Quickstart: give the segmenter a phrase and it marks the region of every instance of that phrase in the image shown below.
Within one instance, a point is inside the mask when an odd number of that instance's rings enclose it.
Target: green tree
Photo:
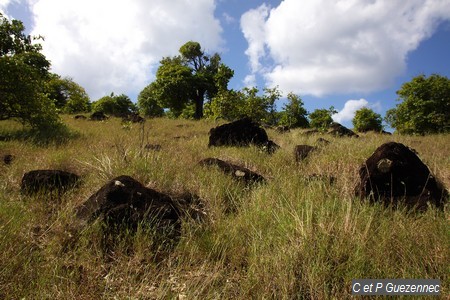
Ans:
[[[156,92],[155,83],[151,83],[142,90],[138,96],[138,106],[141,113],[148,117],[160,117],[164,115],[164,110],[158,103],[158,98]]]
[[[383,129],[381,116],[373,111],[372,109],[364,107],[356,111],[355,115],[352,121],[355,130],[359,132],[375,131],[378,132],[382,131]]]
[[[206,99],[211,100],[218,92],[220,88],[226,87],[229,80],[233,75],[233,71],[223,64],[219,55],[215,54],[211,56],[204,53],[199,43],[191,41],[181,46],[179,56],[163,58],[156,73],[156,80],[154,84],[155,94],[159,106],[169,108],[174,116],[179,116],[187,105],[193,104],[195,108],[194,119],[199,119],[203,117],[203,106]]]
[[[11,119],[16,119],[25,124],[29,124],[33,128],[43,130],[61,125],[54,103],[45,95],[45,88],[49,75],[50,62],[40,52],[42,48],[40,44],[35,44],[34,41],[40,38],[32,38],[24,34],[25,27],[21,21],[17,20],[8,21],[0,12],[0,120]]]
[[[398,100],[402,102],[393,109],[387,110],[385,121],[400,133],[413,134],[443,133],[450,131],[450,79],[444,76],[433,74],[427,78],[423,75],[416,76],[409,82],[403,84],[397,92]]]
[[[215,119],[221,118],[228,121],[232,121],[240,118],[244,116],[245,99],[243,93],[238,91],[230,90],[219,90],[215,97],[210,102],[205,105],[205,112],[208,117]]]
[[[281,93],[278,89],[278,87],[272,88],[264,88],[264,94],[260,95],[258,88],[254,87],[250,88],[246,87],[241,92],[242,96],[244,99],[243,106],[241,110],[241,115],[246,116],[257,122],[261,122],[273,125],[277,123],[278,119],[278,115],[275,109],[275,102],[281,97]]]
[[[287,126],[290,128],[305,128],[309,127],[309,123],[307,117],[307,112],[305,108],[304,109],[304,104],[301,98],[297,95],[293,93],[289,93],[287,96],[288,103],[284,105],[283,111],[279,114],[281,115],[279,124],[283,126]]]
[[[50,79],[47,84],[47,92],[50,99],[54,101],[56,108],[66,113],[73,113],[88,112],[90,109],[90,101],[89,97],[84,88],[79,85],[70,78],[68,77],[62,78],[56,74],[51,74]]]
[[[137,111],[135,104],[131,101],[129,97],[123,94],[115,96],[113,92],[110,96],[105,96],[101,98],[92,104],[92,108],[95,113],[100,111],[113,116],[119,117],[123,117],[129,115],[129,114]]]
[[[317,109],[313,111],[313,112],[309,114],[310,124],[310,126],[319,130],[323,131],[329,128],[330,124],[333,122],[332,115],[336,113],[338,113],[337,112],[332,105],[329,109]]]

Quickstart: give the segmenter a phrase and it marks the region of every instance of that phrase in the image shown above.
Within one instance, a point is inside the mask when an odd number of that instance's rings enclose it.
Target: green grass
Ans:
[[[0,165],[0,299],[96,299],[100,298],[137,299],[169,298],[190,299],[330,299],[351,298],[350,282],[356,278],[438,278],[443,284],[442,298],[449,294],[450,237],[448,204],[443,212],[432,208],[424,213],[412,213],[404,209],[394,210],[362,202],[353,196],[360,165],[381,144],[388,141],[399,141],[417,150],[421,158],[446,186],[450,186],[450,135],[416,136],[385,136],[373,134],[362,135],[359,139],[323,137],[332,142],[299,164],[294,162],[293,149],[296,144],[315,145],[318,135],[304,136],[299,129],[283,134],[268,129],[269,137],[283,148],[271,156],[255,148],[208,148],[208,132],[217,122],[158,119],[147,120],[145,125],[123,126],[117,118],[102,122],[75,120],[67,116],[63,118],[71,131],[69,138],[60,143],[43,144],[12,134],[9,141],[0,141],[0,155],[11,153],[16,157],[11,165]],[[86,200],[108,180],[120,175],[129,175],[148,186],[163,192],[197,194],[205,203],[206,219],[202,222],[184,219],[181,241],[172,251],[159,251],[153,247],[153,234],[143,227],[134,235],[123,235],[113,253],[106,257],[101,246],[102,234],[100,222],[82,228],[74,213],[75,208]],[[20,194],[20,181],[25,171],[49,168],[61,169],[79,174],[82,178],[81,186],[57,199],[44,195],[29,197]],[[269,182],[248,188],[215,169],[197,166],[197,161],[207,157],[217,157],[243,165],[265,176]],[[304,177],[315,173],[334,176],[338,179],[334,185],[319,181],[307,181]],[[0,122],[1,134],[20,131],[20,126],[12,122]],[[161,145],[162,151],[148,151],[142,148],[148,143]]]

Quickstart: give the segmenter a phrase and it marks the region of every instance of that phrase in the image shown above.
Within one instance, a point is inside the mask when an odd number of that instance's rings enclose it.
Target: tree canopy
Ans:
[[[90,111],[90,101],[89,97],[84,88],[79,85],[70,78],[68,77],[62,78],[56,74],[51,74],[50,79],[47,84],[47,92],[50,99],[54,101],[56,108],[65,113],[77,113],[86,112]]]
[[[304,107],[304,104],[301,98],[297,95],[293,93],[289,93],[287,96],[288,101],[280,115],[279,125],[286,126],[290,128],[305,128],[309,127],[309,122],[307,118],[307,111]]]
[[[423,75],[416,76],[409,82],[404,83],[397,92],[398,100],[403,102],[398,104],[395,108],[388,110],[385,118],[387,123],[401,133],[414,134],[441,133],[450,131],[450,79],[444,76],[433,74],[427,78]]]
[[[164,115],[164,110],[158,103],[158,98],[156,92],[155,83],[151,83],[151,84],[147,86],[142,90],[138,96],[138,106],[141,113],[148,117],[160,117]]]
[[[160,62],[160,66],[156,73],[156,80],[152,84],[152,92],[159,107],[169,108],[174,116],[180,116],[184,108],[190,104],[193,104],[195,109],[194,116],[197,120],[203,117],[203,107],[206,99],[210,100],[217,94],[220,89],[224,89],[233,75],[233,71],[221,62],[220,54],[209,55],[205,54],[198,42],[190,41],[180,47],[180,55],[172,57],[165,57]],[[144,110],[143,106],[146,102],[141,102],[140,107]]]
[[[130,99],[129,97],[123,94],[119,95],[115,95],[112,92],[110,96],[105,96],[96,101],[92,105],[92,110],[95,112],[102,112],[113,116],[120,117],[124,117],[132,113],[137,111],[137,107],[135,105]]]
[[[355,115],[352,121],[355,131],[361,132],[374,131],[379,132],[383,130],[382,121],[381,115],[377,114],[373,110],[369,108],[364,107],[356,111]]]
[[[309,114],[310,123],[311,127],[321,130],[326,130],[330,125],[333,121],[332,116],[333,114],[337,113],[333,106],[328,109],[318,109],[314,110],[311,114]]]
[[[35,128],[42,129],[60,124],[54,103],[47,96],[45,92],[46,84],[49,78],[49,73],[50,63],[41,52],[41,45],[33,42],[38,39],[24,34],[25,27],[21,21],[17,20],[10,21],[0,13],[0,120],[11,119],[16,119]]]

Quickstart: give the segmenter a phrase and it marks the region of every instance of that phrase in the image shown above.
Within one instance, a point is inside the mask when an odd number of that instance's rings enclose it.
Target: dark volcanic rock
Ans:
[[[144,148],[147,150],[158,151],[160,151],[162,149],[161,145],[157,144],[146,144]]]
[[[74,119],[81,120],[85,120],[88,118],[86,116],[82,115],[76,115],[75,114]]]
[[[224,173],[232,175],[235,179],[243,180],[247,183],[260,182],[264,182],[266,178],[244,167],[233,164],[216,158],[207,158],[200,161],[198,165],[205,166],[218,166]]]
[[[305,159],[309,154],[311,152],[317,149],[317,148],[312,146],[306,145],[296,145],[294,149],[294,154],[296,162],[299,162]]]
[[[279,133],[285,133],[290,132],[290,127],[288,126],[277,126],[275,130]]]
[[[138,115],[140,114],[135,113],[131,113],[129,114],[123,118],[123,121],[127,122],[138,123],[144,123],[145,121],[146,120],[142,117]]]
[[[14,156],[11,154],[6,154],[4,155],[3,156],[3,160],[4,164],[8,165],[11,164],[14,159]]]
[[[268,139],[266,131],[257,124],[247,117],[242,119],[210,129],[209,135],[209,147],[214,146],[248,146],[252,144],[266,148],[269,153],[275,152],[277,145]]]
[[[359,137],[358,135],[353,132],[353,131],[338,123],[334,122],[330,125],[328,132],[330,134],[340,137],[346,136],[351,137]]]
[[[90,120],[97,121],[102,121],[108,119],[108,115],[107,117],[103,112],[95,112],[90,116]]]
[[[382,145],[378,148],[374,152],[361,167],[359,171],[360,181],[355,190],[356,195],[362,198],[369,197],[370,201],[382,201],[387,204],[391,204],[396,205],[402,201],[406,206],[411,208],[415,206],[419,209],[423,209],[427,207],[428,202],[442,208],[448,197],[448,193],[440,182],[431,174],[429,169],[420,159],[413,150],[400,143],[390,142]]]
[[[327,140],[323,138],[318,138],[316,142],[318,143],[316,144],[326,145],[330,144],[330,141]]]
[[[25,173],[22,179],[21,185],[21,189],[23,193],[28,194],[36,193],[42,191],[54,191],[63,192],[77,185],[79,181],[79,176],[75,174],[69,172],[58,170],[36,170]]]
[[[92,221],[100,216],[110,229],[122,226],[135,230],[141,222],[146,224],[155,225],[159,230],[179,231],[181,226],[179,210],[171,197],[167,195],[146,187],[131,177],[125,175],[114,178],[103,186],[82,205],[77,210],[77,216],[81,219],[87,221]]]

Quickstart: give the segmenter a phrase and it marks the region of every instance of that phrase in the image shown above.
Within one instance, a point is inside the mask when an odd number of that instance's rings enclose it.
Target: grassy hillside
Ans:
[[[12,153],[15,157],[11,165],[0,164],[0,299],[81,299],[116,298],[151,299],[158,298],[193,299],[248,299],[252,298],[305,299],[350,298],[350,280],[357,278],[439,278],[444,286],[443,296],[449,294],[450,231],[448,204],[444,212],[432,208],[421,214],[389,209],[361,202],[353,196],[360,166],[371,153],[385,141],[398,141],[417,150],[421,158],[446,187],[450,187],[450,136],[391,136],[368,134],[357,139],[322,136],[332,142],[297,165],[294,160],[293,149],[296,144],[315,145],[318,135],[304,136],[299,129],[283,134],[268,129],[269,137],[282,147],[277,153],[269,155],[255,148],[208,148],[208,130],[219,124],[212,121],[197,121],[158,119],[149,120],[143,125],[123,126],[118,118],[103,122],[78,121],[66,116],[65,121],[77,135],[65,144],[41,146],[18,139],[0,142],[0,154]],[[109,259],[101,249],[101,224],[95,223],[78,232],[74,208],[81,204],[110,179],[123,174],[131,176],[148,186],[163,192],[191,192],[200,196],[205,202],[206,221],[184,220],[181,240],[172,252],[158,251],[151,247],[152,233],[141,229],[135,236],[124,235]],[[29,197],[20,194],[20,182],[24,172],[35,169],[62,169],[82,176],[82,186],[60,197],[44,195]],[[269,182],[248,188],[216,169],[197,166],[197,161],[207,157],[217,157],[243,165],[265,176]],[[313,174],[334,175],[338,180],[332,185],[324,181],[308,181],[305,176]],[[0,122],[0,135],[16,130],[18,125],[11,122]],[[162,151],[144,150],[143,146],[148,143],[161,145]]]

